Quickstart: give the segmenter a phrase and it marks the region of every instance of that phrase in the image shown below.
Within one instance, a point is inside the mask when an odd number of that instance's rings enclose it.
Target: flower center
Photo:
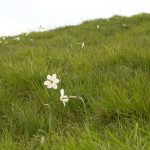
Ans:
[[[49,81],[52,85],[53,81],[52,80]]]

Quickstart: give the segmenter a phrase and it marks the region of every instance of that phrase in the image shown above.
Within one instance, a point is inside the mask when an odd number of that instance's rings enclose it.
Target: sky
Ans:
[[[144,12],[146,13],[150,13],[150,0],[0,0],[0,36],[15,35],[24,32],[34,31],[38,31],[40,26],[44,27],[46,29],[51,29],[62,26],[69,25],[75,25],[80,23],[86,20],[101,18],[108,18],[114,15],[118,15],[129,16],[140,13]]]

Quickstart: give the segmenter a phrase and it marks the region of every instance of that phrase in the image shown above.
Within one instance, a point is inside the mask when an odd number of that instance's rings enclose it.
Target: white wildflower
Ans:
[[[0,45],[2,43],[0,40]]]
[[[29,34],[30,33],[26,33],[25,36],[28,36]]]
[[[47,75],[47,79],[44,83],[44,85],[48,86],[46,87],[48,88],[52,88],[57,89],[57,84],[59,83],[59,79],[56,78],[56,74],[51,75],[53,76],[49,75]]]
[[[97,29],[99,29],[99,25],[97,25]]]
[[[60,92],[61,93],[60,100],[61,101],[63,102],[65,108],[67,102],[69,101],[69,97],[66,95],[64,95],[64,89],[61,89]]]
[[[7,38],[4,37],[1,39],[5,40]]]
[[[81,47],[82,49],[85,45],[85,43],[84,42],[80,43],[76,43],[82,46]]]
[[[86,45],[85,44],[83,41],[81,44],[81,48],[82,48]]]
[[[121,25],[124,27],[128,27],[128,25],[126,24]]]
[[[20,41],[20,37],[15,37],[17,38],[13,38],[15,39],[13,40]]]

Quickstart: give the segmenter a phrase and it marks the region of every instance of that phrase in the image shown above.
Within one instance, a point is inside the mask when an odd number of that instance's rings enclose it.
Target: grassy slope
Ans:
[[[103,149],[137,149],[142,150],[150,147],[150,81],[150,14],[144,14],[128,18],[116,16],[109,19],[109,21],[103,19],[86,22],[78,26],[61,28],[43,33],[31,33],[27,38],[24,34],[20,35],[21,39],[18,43],[11,37],[6,38],[9,44],[4,44],[3,40],[0,45],[0,139],[0,149],[10,150],[25,149],[41,149],[40,139],[43,135],[45,138],[45,149],[63,149],[67,150],[78,149],[86,150]],[[79,100],[69,101],[65,109],[59,99],[60,94],[59,89],[64,88],[67,94],[74,95],[79,95],[83,97],[86,104],[88,116],[86,116],[82,103]],[[46,79],[47,74],[52,74],[55,72],[61,81],[58,90],[47,90],[43,83]],[[82,50],[80,45],[76,44],[85,41],[85,46]],[[49,104],[51,108],[44,106],[44,104]],[[96,25],[100,25],[98,30]]]

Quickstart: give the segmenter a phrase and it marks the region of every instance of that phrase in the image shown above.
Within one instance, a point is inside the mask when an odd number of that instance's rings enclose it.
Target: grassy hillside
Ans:
[[[61,28],[45,32],[25,34],[19,35],[20,40],[14,40],[14,37],[6,37],[6,39],[0,38],[0,132],[0,149],[9,150],[38,150],[42,149],[47,150],[100,150],[98,149],[107,150],[140,150],[149,149],[150,145],[150,14],[141,14],[129,18],[125,17],[115,16],[109,19],[100,19],[91,21],[87,21],[80,25]],[[57,90],[51,89],[47,89],[44,83],[48,74],[53,75],[55,72],[60,80]],[[77,95],[83,97],[86,107],[86,113],[83,102],[77,99],[72,99],[64,106],[60,100],[60,89],[64,87],[66,95]],[[84,42],[85,45],[82,49],[80,44],[76,44]]]

